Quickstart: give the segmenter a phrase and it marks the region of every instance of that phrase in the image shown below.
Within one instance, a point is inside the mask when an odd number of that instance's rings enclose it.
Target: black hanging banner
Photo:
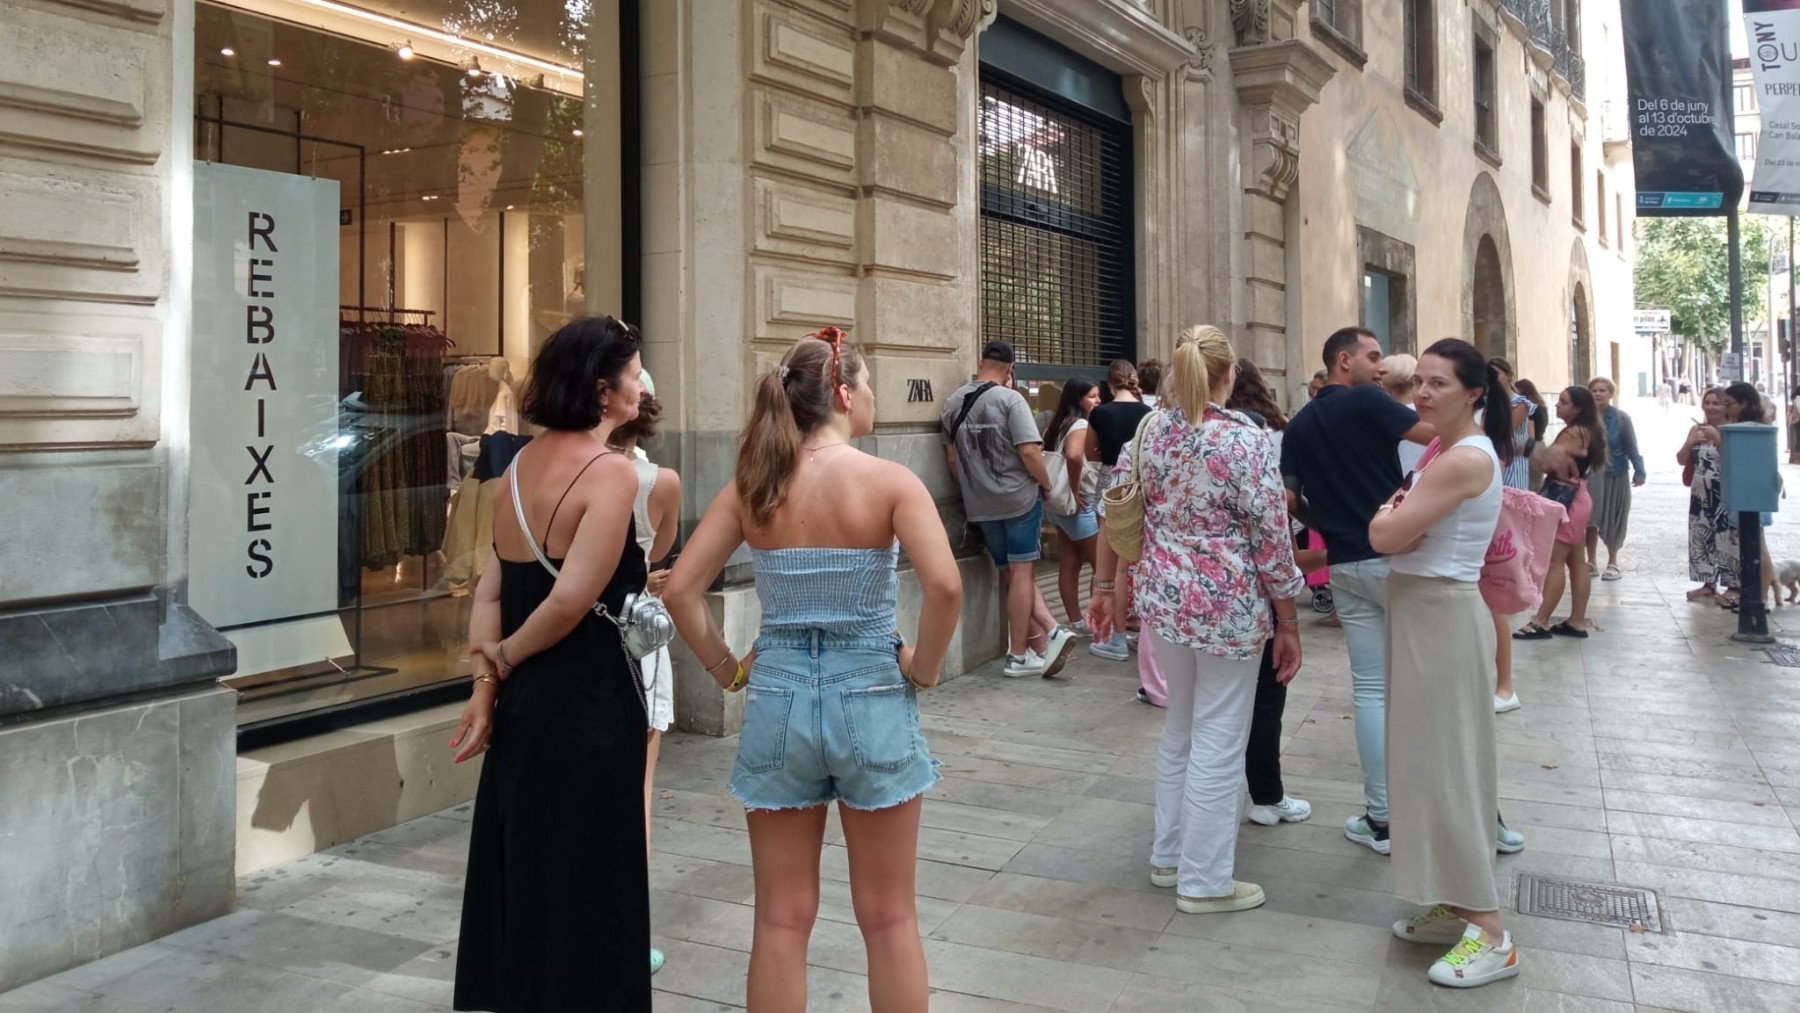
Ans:
[[[1620,8],[1627,72],[1638,216],[1723,216],[1738,205],[1744,186],[1743,171],[1736,157],[1733,132],[1731,60],[1727,30],[1727,5],[1717,0],[1628,0]]]

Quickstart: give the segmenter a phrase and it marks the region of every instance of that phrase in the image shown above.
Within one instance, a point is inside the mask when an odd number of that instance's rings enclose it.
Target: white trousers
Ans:
[[[1260,658],[1227,659],[1168,642],[1145,629],[1167,682],[1168,706],[1158,755],[1155,800],[1155,833],[1150,860],[1155,867],[1178,869],[1178,893],[1191,898],[1220,897],[1233,894],[1233,871],[1244,775],[1244,758],[1251,723]]]

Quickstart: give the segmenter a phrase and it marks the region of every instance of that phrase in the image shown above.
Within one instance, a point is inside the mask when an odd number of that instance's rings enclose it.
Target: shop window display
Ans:
[[[251,526],[280,528],[283,486],[330,484],[336,505],[335,545],[308,545],[306,553],[335,554],[335,580],[321,609],[306,594],[275,598],[259,611],[218,606],[221,627],[240,645],[240,723],[247,726],[438,685],[466,675],[467,593],[488,562],[495,479],[523,440],[516,406],[528,362],[539,342],[584,307],[585,207],[583,46],[591,28],[586,4],[523,0],[512,6],[433,0],[406,9],[348,8],[305,0],[248,0],[242,5],[199,4],[196,11],[195,125],[196,197],[231,206],[207,222],[241,214],[231,189],[298,176],[336,190],[336,290],[319,285],[337,327],[286,328],[278,340],[310,352],[298,381],[287,364],[261,384],[221,384],[223,405],[194,433],[197,455],[243,453],[243,440],[214,421],[237,418],[274,442],[262,421],[295,386],[332,363],[335,402],[321,406],[293,396],[314,421],[304,440],[262,451],[273,492],[249,503]],[[194,601],[225,600],[225,583],[246,580],[209,545],[226,535],[199,527],[209,502],[244,511],[231,470],[194,471],[190,579]],[[198,236],[194,288],[243,293],[244,281],[221,273],[269,271],[254,239],[209,258]],[[199,390],[210,342],[241,360],[246,336],[214,333],[197,317],[195,381]],[[273,311],[254,304],[243,309],[253,322]],[[306,529],[328,542],[330,523]]]

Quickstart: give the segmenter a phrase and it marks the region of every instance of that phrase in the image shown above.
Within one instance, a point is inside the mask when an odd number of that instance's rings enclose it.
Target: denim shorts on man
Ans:
[[[1040,557],[1041,531],[1044,513],[1043,502],[1039,498],[1026,514],[1009,519],[979,522],[978,527],[991,555],[997,566],[1004,567],[1009,563],[1036,562]]]
[[[746,697],[743,729],[729,791],[750,811],[808,808],[839,800],[854,810],[878,810],[904,803],[922,794],[940,778],[922,732],[915,689],[903,676],[896,661],[899,638],[846,636],[814,631],[768,632],[759,637]]]

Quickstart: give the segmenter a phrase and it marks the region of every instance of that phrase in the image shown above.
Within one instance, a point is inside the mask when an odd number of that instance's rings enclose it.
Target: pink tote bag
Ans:
[[[1560,504],[1529,491],[1509,487],[1503,489],[1503,501],[1494,536],[1488,547],[1478,586],[1490,611],[1503,615],[1512,615],[1536,610],[1541,601],[1543,584],[1551,561],[1556,531],[1568,514]],[[1439,442],[1433,439],[1416,468],[1421,471],[1439,451]]]

